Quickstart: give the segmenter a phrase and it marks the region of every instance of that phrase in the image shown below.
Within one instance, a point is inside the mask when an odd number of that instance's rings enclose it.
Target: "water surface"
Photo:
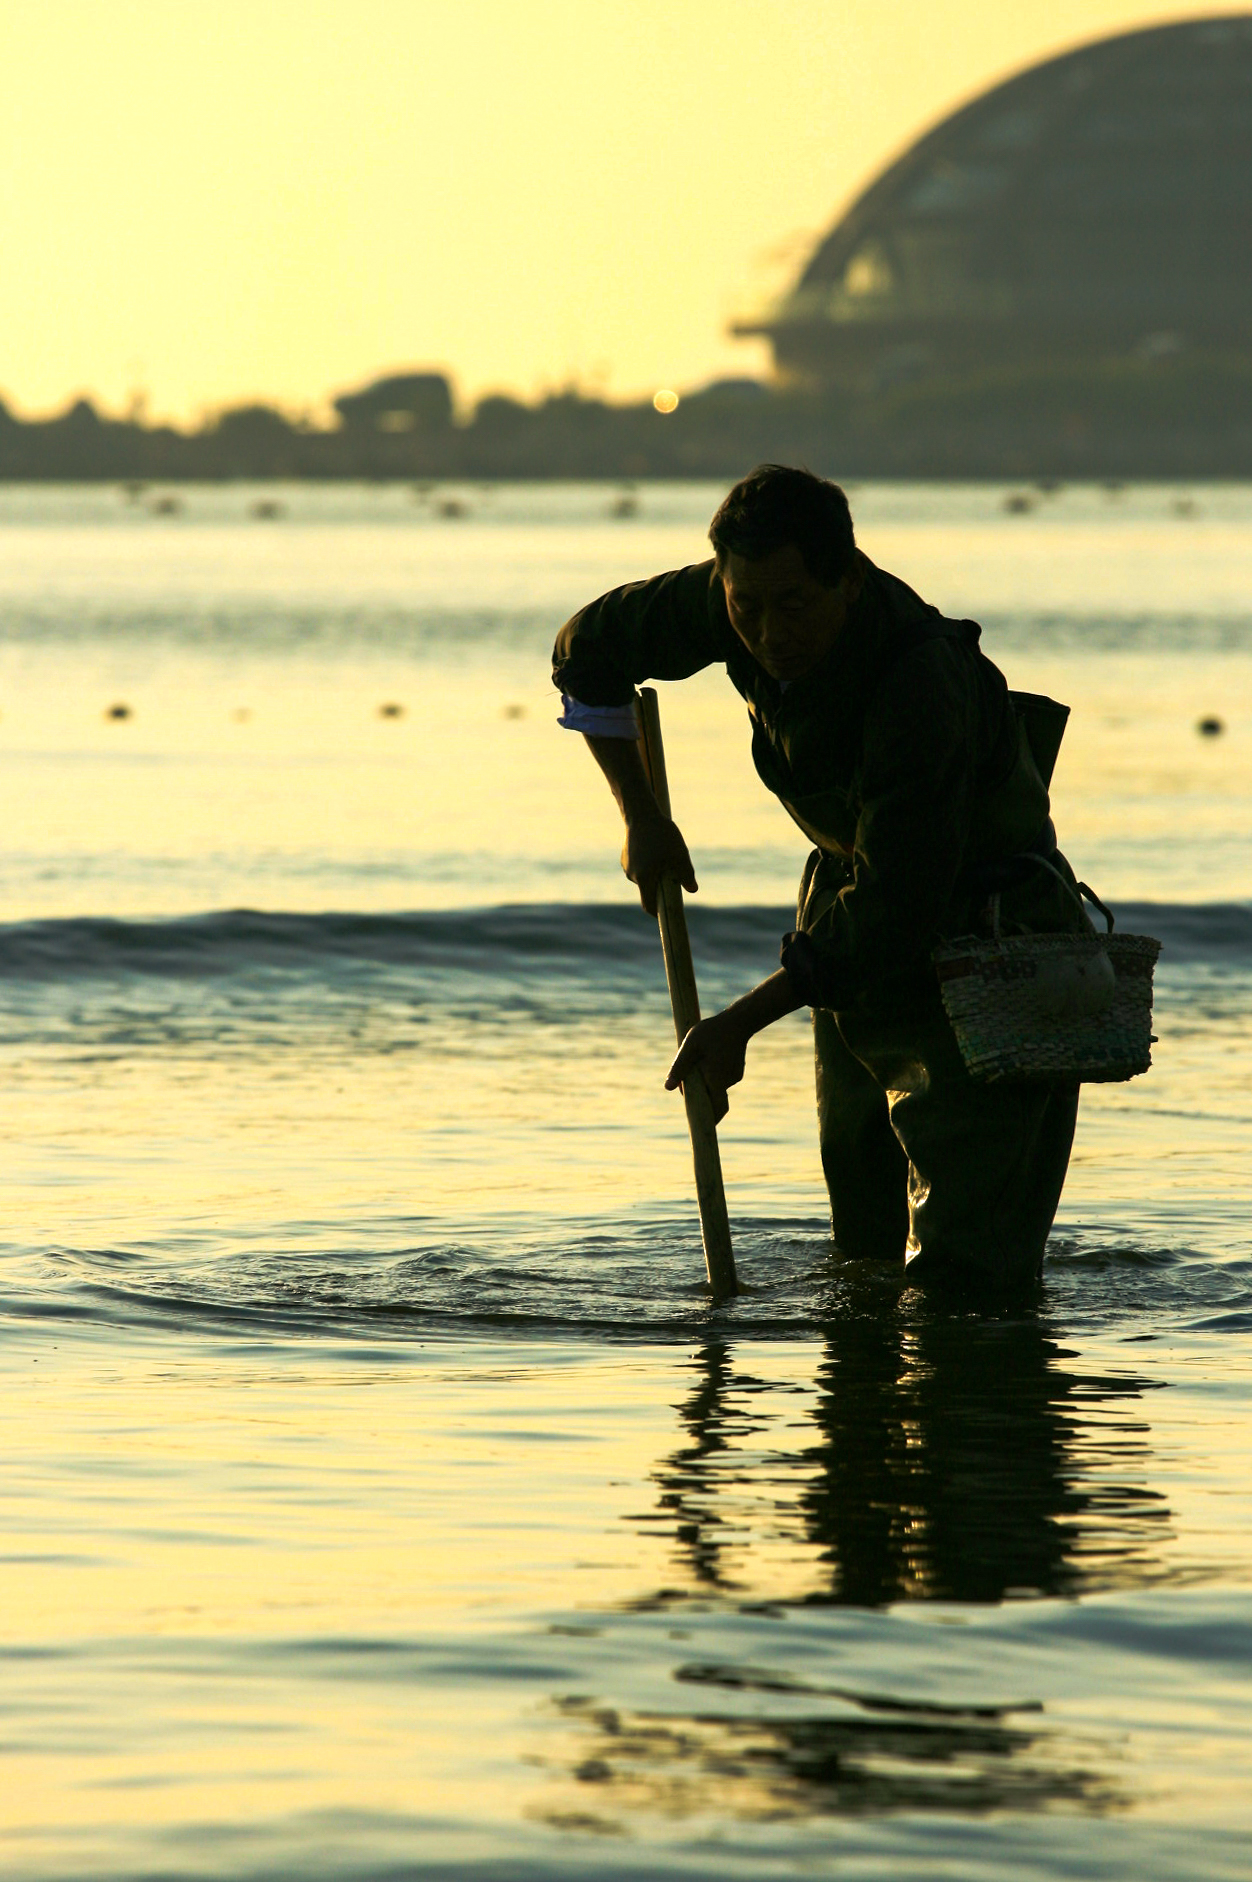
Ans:
[[[617,817],[577,742],[556,730],[545,656],[563,615],[607,585],[698,557],[715,489],[643,486],[635,519],[613,520],[611,488],[285,491],[279,520],[258,520],[248,488],[181,491],[175,515],[108,490],[0,490],[0,757],[6,902],[0,933],[0,1113],[9,1153],[0,1291],[3,1477],[0,1859],[13,1877],[558,1876],[1247,1876],[1252,1649],[1250,1468],[1252,904],[1246,849],[1252,810],[1252,490],[1064,490],[1012,515],[1000,489],[865,488],[852,496],[865,548],[951,612],[974,614],[1011,681],[1074,706],[1054,793],[1064,847],[1128,928],[1163,938],[1152,1074],[1085,1093],[1074,1162],[1036,1306],[998,1315],[944,1307],[831,1260],[815,1151],[808,1028],[799,1015],[759,1040],[721,1138],[743,1295],[715,1310],[705,1296],[682,1115],[660,1086],[672,1036],[655,932],[616,873]],[[662,694],[674,797],[702,878],[691,927],[706,1006],[770,971],[806,847],[752,776],[741,704],[713,673]]]

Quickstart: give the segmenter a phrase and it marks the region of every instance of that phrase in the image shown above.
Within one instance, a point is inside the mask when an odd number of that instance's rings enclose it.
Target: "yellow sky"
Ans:
[[[434,363],[452,370],[463,398],[496,386],[529,394],[573,378],[620,396],[763,367],[766,349],[726,337],[729,316],[777,285],[856,189],[923,127],[990,82],[1077,41],[1148,22],[1247,9],[1182,0],[409,0],[0,0],[5,103],[0,118],[0,393],[23,414],[51,409],[85,390],[116,410],[141,386],[157,412],[181,417],[258,394],[302,408],[382,370]]]

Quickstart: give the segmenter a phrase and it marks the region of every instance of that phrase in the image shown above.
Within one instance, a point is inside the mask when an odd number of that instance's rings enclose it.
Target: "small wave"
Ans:
[[[635,906],[554,903],[509,905],[463,911],[384,914],[340,913],[278,913],[241,909],[163,920],[133,921],[102,917],[81,917],[0,925],[0,978],[35,980],[125,975],[186,977],[230,975],[258,968],[308,972],[320,962],[356,961],[375,965],[488,972],[501,968],[548,973],[567,963],[610,963],[614,971],[633,964],[655,966],[658,947],[656,925]],[[772,948],[794,918],[788,908],[691,909],[690,925],[705,957],[730,959]]]
[[[163,920],[81,917],[0,925],[0,978],[27,980],[128,976],[211,977],[263,969],[309,973],[320,963],[351,961],[402,968],[550,973],[564,965],[654,968],[657,947],[656,928],[635,905],[528,903],[459,911],[371,914],[347,912],[282,913],[237,909]],[[1116,911],[1120,931],[1153,933],[1163,939],[1167,963],[1208,962],[1252,967],[1252,903],[1197,905],[1137,902],[1121,904]],[[770,957],[794,917],[787,906],[691,906],[688,912],[693,941],[703,959],[727,964]]]
[[[708,1293],[694,1209],[686,1203],[653,1215],[605,1221],[528,1216],[482,1218],[449,1234],[433,1220],[346,1229],[339,1223],[310,1223],[261,1239],[247,1233],[122,1246],[0,1247],[5,1289],[0,1317],[11,1322],[52,1320],[215,1337],[335,1339],[353,1346],[440,1338],[570,1338],[638,1342],[686,1340],[701,1326],[726,1338],[764,1340],[820,1337],[837,1322],[894,1320],[1008,1327],[1116,1328],[1119,1339],[1177,1337],[1184,1333],[1244,1334],[1252,1320],[1252,1262],[1244,1255],[1215,1260],[1192,1247],[1136,1247],[1093,1226],[1050,1241],[1042,1296],[1032,1302],[994,1303],[911,1288],[903,1268],[846,1261],[834,1250],[823,1218],[736,1215],[734,1226],[741,1292],[717,1305]]]
[[[1232,967],[1252,965],[1252,903],[1181,904],[1148,902],[1119,903],[1114,911],[1119,931],[1153,934],[1163,941],[1163,957],[1171,964],[1186,962],[1223,962]]]
[[[886,1302],[900,1293],[900,1276],[862,1275],[831,1259],[829,1236],[822,1221],[737,1219],[743,1290],[732,1302],[715,1305],[708,1292],[696,1224],[686,1207],[674,1216],[613,1225],[524,1221],[482,1227],[478,1234],[387,1245],[367,1236],[354,1242],[327,1234],[259,1248],[231,1241],[219,1248],[184,1246],[0,1251],[5,1277],[3,1317],[13,1322],[53,1320],[223,1338],[329,1338],[355,1346],[437,1338],[588,1338],[628,1342],[689,1340],[694,1328],[711,1324],[742,1337],[786,1339],[811,1335],[850,1293]]]

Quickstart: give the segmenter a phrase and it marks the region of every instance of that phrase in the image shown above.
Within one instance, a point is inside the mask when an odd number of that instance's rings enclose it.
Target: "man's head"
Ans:
[[[763,464],[731,490],[714,517],[709,530],[733,628],[755,658],[775,678],[791,682],[816,666],[834,644],[860,591],[862,574],[846,496],[839,486],[803,470]]]

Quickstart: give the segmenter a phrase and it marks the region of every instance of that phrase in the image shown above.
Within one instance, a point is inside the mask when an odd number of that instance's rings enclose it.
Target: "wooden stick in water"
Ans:
[[[736,1293],[738,1288],[712,1104],[704,1079],[698,1069],[682,1081],[692,1148],[703,1245],[709,1282],[715,1297],[724,1298]],[[680,1043],[701,1015],[680,884],[667,876],[658,883],[658,919],[677,1039]],[[671,810],[656,690],[645,686],[637,695],[641,753],[651,787],[664,816],[671,817]]]

